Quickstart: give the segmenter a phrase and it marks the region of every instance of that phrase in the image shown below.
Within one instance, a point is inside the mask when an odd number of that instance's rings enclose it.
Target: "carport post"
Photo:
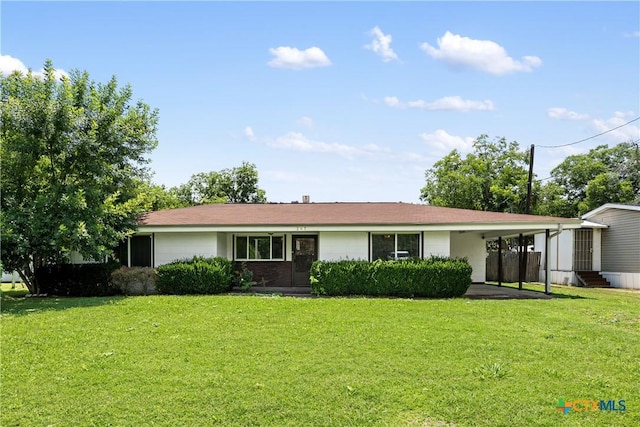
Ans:
[[[551,294],[550,277],[550,241],[551,239],[550,234],[550,230],[546,228],[545,235],[545,294]]]
[[[523,245],[523,234],[521,233],[519,234],[518,243],[518,289],[522,291],[523,277],[523,255],[522,251]]]
[[[502,238],[500,235],[498,238],[498,286],[502,286]]]

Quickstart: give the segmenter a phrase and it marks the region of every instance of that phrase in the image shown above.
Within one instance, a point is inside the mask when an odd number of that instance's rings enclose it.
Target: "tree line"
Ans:
[[[507,141],[505,137],[490,139],[489,135],[480,135],[473,143],[473,151],[464,156],[457,150],[452,151],[426,171],[426,184],[421,190],[421,200],[431,205],[501,212],[525,213],[528,176],[530,158],[528,149],[522,149],[516,141]],[[573,218],[581,215],[606,203],[640,204],[640,148],[637,142],[629,141],[612,146],[601,145],[584,154],[568,156],[557,166],[551,170],[550,176],[543,181],[533,178],[531,194],[531,213],[535,214]]]

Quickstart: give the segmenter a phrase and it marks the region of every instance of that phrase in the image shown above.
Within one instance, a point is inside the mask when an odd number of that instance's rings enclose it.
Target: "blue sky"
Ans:
[[[425,171],[454,148],[469,153],[472,140],[481,134],[518,141],[522,147],[565,144],[603,132],[640,116],[640,2],[195,2],[1,2],[0,71],[39,69],[48,57],[61,70],[86,69],[95,81],[105,81],[115,74],[121,84],[131,83],[135,97],[160,110],[159,145],[151,156],[155,182],[171,187],[186,182],[192,174],[237,166],[244,160],[256,164],[269,201],[288,202],[309,194],[312,201],[393,201],[418,202]],[[590,141],[557,149],[536,148],[535,174],[541,179],[567,155],[585,152],[596,146],[640,139],[639,121]]]

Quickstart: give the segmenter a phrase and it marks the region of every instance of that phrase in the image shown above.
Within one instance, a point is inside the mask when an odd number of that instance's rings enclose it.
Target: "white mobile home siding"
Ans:
[[[573,270],[573,230],[566,230],[551,238],[550,245],[550,282],[561,284],[575,284],[576,280]],[[545,240],[546,238],[544,234],[537,234],[534,238],[534,247],[536,252],[541,252],[540,278],[541,282],[546,280],[545,273]]]
[[[171,233],[155,233],[155,248],[154,267],[180,259],[189,258],[194,256],[213,257],[217,256],[218,250],[217,232],[173,232]]]
[[[602,263],[601,267],[602,271],[610,272],[631,273],[640,273],[640,211],[635,210],[613,209],[608,209],[590,218],[590,220],[609,225],[609,228],[602,231]]]

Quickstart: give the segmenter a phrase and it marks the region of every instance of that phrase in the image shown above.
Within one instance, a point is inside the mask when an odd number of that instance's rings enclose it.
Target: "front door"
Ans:
[[[310,286],[310,269],[313,262],[317,260],[317,236],[292,236],[293,254],[293,286]]]
[[[576,229],[574,232],[574,271],[592,271],[593,233],[592,229]]]

